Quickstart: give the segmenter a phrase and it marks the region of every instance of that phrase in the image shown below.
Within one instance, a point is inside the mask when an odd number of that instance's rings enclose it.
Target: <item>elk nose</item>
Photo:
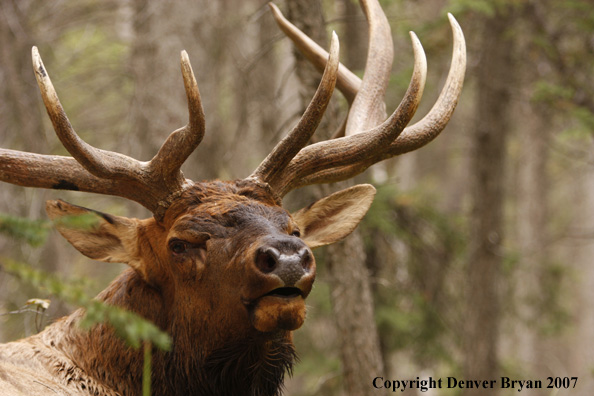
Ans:
[[[313,260],[311,251],[308,247],[303,247],[296,252],[286,253],[282,252],[275,248],[270,246],[264,246],[259,249],[256,258],[256,266],[263,274],[273,274],[278,276],[285,284],[285,286],[295,286],[300,279],[309,272]]]

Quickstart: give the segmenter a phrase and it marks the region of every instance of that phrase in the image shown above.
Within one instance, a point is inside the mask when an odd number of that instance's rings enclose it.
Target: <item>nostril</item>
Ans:
[[[305,247],[301,249],[300,249],[298,253],[299,258],[300,256],[300,261],[302,266],[305,270],[309,270],[313,261],[313,256],[309,248]]]
[[[256,258],[256,265],[259,270],[265,273],[269,273],[275,270],[278,264],[280,253],[277,249],[271,247],[259,248]]]
[[[310,249],[305,246],[280,246],[274,247],[267,245],[257,249],[255,257],[255,266],[260,273],[267,276],[274,275],[277,277],[288,287],[296,285],[304,276],[311,273],[314,263],[313,255]]]

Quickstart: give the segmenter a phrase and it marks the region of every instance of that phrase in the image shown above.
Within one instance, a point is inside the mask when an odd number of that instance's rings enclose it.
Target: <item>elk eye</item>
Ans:
[[[299,230],[294,230],[291,234],[292,236],[300,238],[298,237],[301,237],[301,234]]]
[[[174,241],[170,243],[170,250],[175,254],[181,254],[186,252],[187,248],[187,243],[183,241]]]

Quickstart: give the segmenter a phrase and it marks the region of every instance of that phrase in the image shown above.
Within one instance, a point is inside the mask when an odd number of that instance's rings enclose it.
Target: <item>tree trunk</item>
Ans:
[[[362,234],[357,229],[343,241],[328,248],[326,258],[330,280],[332,305],[339,336],[345,388],[347,395],[373,395],[375,390],[369,383],[373,376],[385,372],[375,318],[374,299],[371,285],[370,272],[366,265],[366,255]],[[351,1],[345,0],[343,6],[345,30],[343,39],[347,63],[351,70],[364,69],[367,49],[367,27],[363,13],[359,6]],[[339,188],[346,188],[355,184],[353,180],[338,183]]]
[[[474,169],[472,197],[473,205],[467,276],[468,281],[463,373],[465,379],[496,379],[499,371],[498,350],[499,339],[500,301],[499,285],[501,274],[502,256],[504,195],[505,177],[506,143],[510,125],[511,112],[510,93],[512,85],[510,78],[514,75],[512,61],[512,42],[506,32],[513,20],[509,14],[504,17],[500,14],[485,20],[482,35],[482,50],[477,72],[477,96],[473,162],[472,169]],[[471,389],[463,392],[464,396],[474,394]]]
[[[374,307],[369,272],[365,264],[365,252],[362,237],[356,229],[345,241],[329,247],[325,256],[328,267],[332,306],[338,333],[344,380],[345,394],[363,396],[374,394],[374,388],[370,385],[374,374],[383,372],[383,365],[374,315]],[[288,2],[290,20],[311,37],[322,45],[327,45],[326,33],[319,0],[301,0]],[[297,59],[297,72],[300,80],[307,89],[302,98],[305,103],[309,102],[321,76],[310,66],[304,63],[300,55],[296,55]],[[339,183],[340,188],[346,188],[351,183]],[[349,47],[349,43],[343,41],[342,47]]]
[[[370,386],[370,382],[377,373],[383,373],[383,364],[377,329],[374,316],[374,306],[370,283],[369,271],[365,264],[366,258],[362,237],[359,231],[355,230],[345,241],[329,246],[326,257],[330,279],[332,305],[339,336],[345,388],[348,395],[372,395],[377,390]]]
[[[517,210],[517,240],[521,256],[518,279],[522,279],[515,286],[518,299],[518,312],[519,316],[518,327],[517,354],[520,364],[529,373],[537,377],[546,377],[547,372],[547,346],[542,336],[541,314],[547,314],[542,305],[547,293],[542,284],[547,266],[547,247],[549,238],[547,232],[548,184],[547,167],[551,132],[550,128],[551,122],[550,117],[537,106],[532,105],[529,112],[521,114],[528,116],[524,118],[525,134],[521,137],[520,148],[521,152],[518,177]],[[526,395],[530,396],[540,394],[535,390],[526,389]]]
[[[31,46],[35,44],[41,46],[46,42],[51,42],[58,34],[61,28],[48,29],[56,20],[40,17],[46,11],[42,2],[21,2],[11,0],[0,2],[0,118],[3,127],[0,133],[0,147],[26,151],[46,153],[50,149],[46,135],[51,137],[53,133],[37,89],[33,70],[31,64]],[[50,195],[47,190],[36,190],[3,183],[0,189],[0,213],[31,218],[43,218],[46,198]],[[1,237],[0,243],[1,256],[36,263],[46,271],[54,271],[61,268],[61,264],[68,261],[56,243],[49,243],[42,248],[34,249],[15,239]],[[14,277],[0,269],[0,314],[4,314],[13,307],[20,307],[35,293],[30,286],[16,281]],[[0,328],[0,343],[37,332],[31,321],[24,315],[3,316]],[[50,313],[60,311],[60,304],[53,304]],[[51,64],[51,54],[43,56],[47,64]],[[58,238],[50,236],[53,242]]]

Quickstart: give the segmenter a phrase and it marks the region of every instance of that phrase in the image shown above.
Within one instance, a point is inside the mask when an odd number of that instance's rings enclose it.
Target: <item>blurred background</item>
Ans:
[[[402,379],[455,376],[461,379],[533,379],[548,385],[547,377],[579,377],[575,389],[522,390],[523,395],[591,395],[594,391],[594,150],[594,6],[590,0],[381,0],[392,27],[396,55],[386,101],[389,113],[398,105],[410,78],[413,62],[407,30],[415,30],[427,52],[429,72],[425,96],[414,122],[430,110],[447,76],[453,43],[446,13],[453,12],[463,28],[468,44],[468,67],[463,95],[452,120],[440,137],[426,147],[377,165],[358,178],[379,188],[376,200],[357,232],[342,244],[316,251],[319,273],[309,304],[308,320],[294,336],[301,360],[286,388],[289,395],[363,395],[383,393],[372,387],[373,378]],[[37,46],[74,128],[90,145],[149,161],[168,134],[188,121],[179,63],[180,50],[188,51],[202,95],[207,121],[207,136],[182,170],[192,180],[246,178],[297,120],[313,94],[320,77],[276,27],[265,0],[176,1],[116,0],[0,0],[0,147],[45,154],[68,155],[55,136],[40,98],[31,66],[31,46]],[[79,254],[53,230],[47,237],[25,243],[16,233],[0,235],[0,341],[5,342],[36,333],[40,319],[46,324],[76,308],[6,270],[6,262],[21,262],[68,280],[86,278],[84,289],[93,296],[121,272],[122,265],[93,262]],[[342,63],[362,76],[366,51],[366,23],[359,6],[352,0],[277,0],[286,16],[326,48],[332,29],[340,35]],[[71,192],[28,189],[0,184],[0,230],[9,217],[45,221],[44,201],[59,198],[101,211],[133,217],[151,216],[139,205],[117,198]],[[328,138],[347,112],[346,101],[337,92],[316,137]],[[324,186],[298,190],[287,197],[284,205],[293,211],[338,187]],[[51,299],[46,317],[32,312],[14,313],[30,298]],[[485,394],[485,390],[440,390],[425,393],[434,395]],[[516,394],[517,389],[489,393]]]

